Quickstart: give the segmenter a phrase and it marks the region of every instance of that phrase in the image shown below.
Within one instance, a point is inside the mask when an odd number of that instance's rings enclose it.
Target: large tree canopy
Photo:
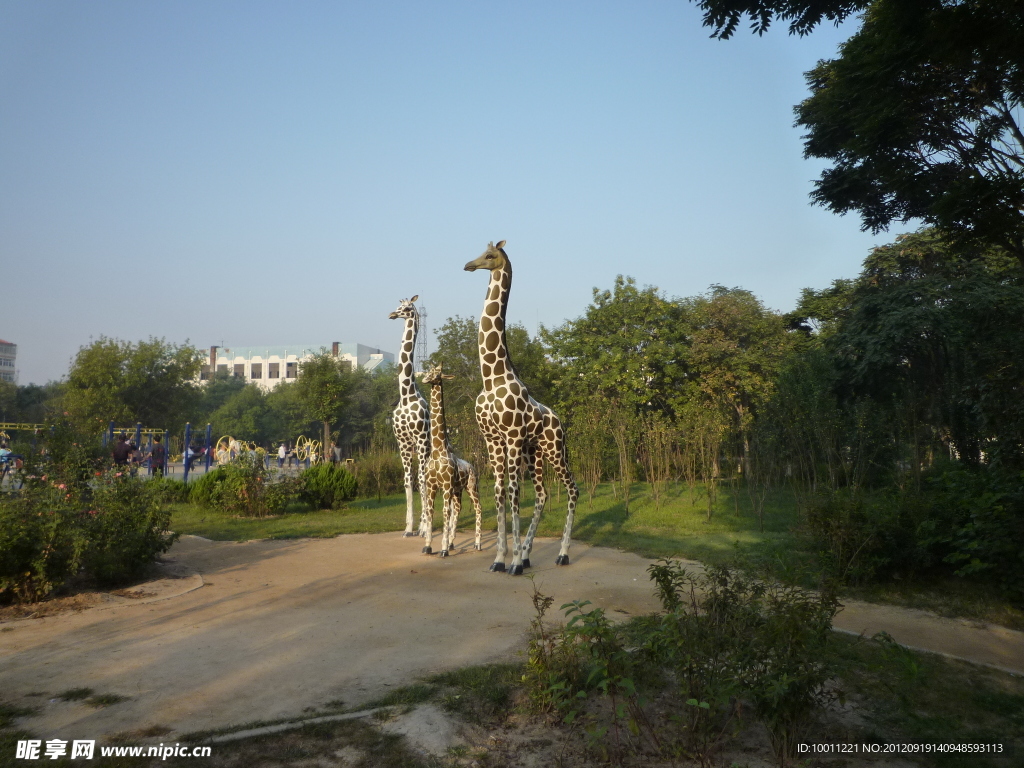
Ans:
[[[867,6],[867,0],[699,0],[698,5],[704,13],[703,25],[714,28],[713,37],[729,39],[734,33],[745,15],[750,19],[752,31],[760,35],[768,29],[774,19],[790,22],[789,30],[791,34],[806,35],[822,21],[826,20],[838,23]]]
[[[135,343],[102,337],[88,346],[81,348],[72,364],[64,394],[64,408],[82,428],[101,431],[111,419],[122,425],[139,422],[148,427],[179,429],[199,398],[200,392],[196,382],[201,362],[198,351],[187,343],[181,346],[153,338]]]
[[[822,62],[806,76],[813,94],[796,108],[798,124],[807,128],[805,155],[830,161],[811,197],[837,213],[858,212],[865,228],[877,233],[895,222],[919,219],[940,228],[962,246],[1000,245],[1024,263],[1024,134],[1021,127],[1021,107],[1024,100],[1024,3],[1001,0],[972,0],[965,2],[878,0],[867,10],[861,30],[840,47],[840,58]]]

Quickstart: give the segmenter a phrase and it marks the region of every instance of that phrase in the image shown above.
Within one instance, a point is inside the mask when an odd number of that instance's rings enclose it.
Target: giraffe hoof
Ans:
[[[422,548],[422,552],[423,554],[427,554],[428,555],[432,554],[432,550],[431,547],[427,546]]]
[[[477,551],[481,551],[482,549],[482,545],[480,544],[475,544],[475,550]]]
[[[504,562],[494,562],[490,567],[490,572],[505,572],[506,568]]]
[[[568,555],[559,555],[556,560],[556,565],[569,565],[569,560]]]
[[[404,538],[414,537],[418,535],[417,533],[409,531],[408,531],[403,534]]]
[[[449,555],[449,551],[447,550],[442,550],[439,552],[439,556],[443,558],[444,557],[448,557]]]
[[[527,558],[523,560],[522,565],[523,568],[530,568],[531,564],[529,558]]]
[[[512,566],[509,569],[508,574],[514,576],[522,575],[524,571],[524,567],[521,563],[520,565]]]

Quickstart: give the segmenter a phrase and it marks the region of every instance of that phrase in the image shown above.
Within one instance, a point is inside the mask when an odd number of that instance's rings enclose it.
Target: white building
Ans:
[[[351,366],[359,366],[370,372],[381,365],[394,364],[394,354],[360,344],[345,344],[334,342],[326,346],[305,345],[258,347],[210,347],[208,362],[201,367],[200,379],[204,381],[211,379],[215,372],[225,373],[245,379],[247,383],[253,383],[268,391],[283,381],[294,381],[298,376],[300,363],[321,352],[329,352],[334,356],[349,362]]]
[[[16,365],[17,345],[13,343],[2,340],[0,340],[0,381],[12,383],[17,383],[17,372]]]

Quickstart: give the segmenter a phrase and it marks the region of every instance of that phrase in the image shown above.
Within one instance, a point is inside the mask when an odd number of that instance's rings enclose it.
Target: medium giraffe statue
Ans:
[[[415,459],[421,502],[419,534],[426,535],[430,527],[424,481],[424,473],[430,454],[430,418],[426,401],[417,389],[413,361],[416,338],[418,333],[419,315],[414,303],[418,299],[418,294],[407,300],[401,300],[397,309],[389,315],[390,319],[404,318],[405,323],[398,366],[398,377],[400,398],[393,412],[393,428],[399,446],[404,472],[407,521],[404,537],[417,536],[417,531],[413,529],[414,515],[413,465]]]
[[[431,416],[430,457],[426,466],[425,477],[426,491],[424,508],[432,513],[434,500],[438,491],[442,493],[443,500],[441,557],[446,557],[454,546],[455,533],[461,508],[463,490],[468,492],[474,505],[476,518],[475,549],[481,550],[481,509],[478,476],[474,467],[467,461],[456,456],[448,440],[443,399],[443,380],[455,378],[444,374],[440,365],[423,375],[422,382],[430,387],[430,410]],[[428,523],[423,553],[432,554],[432,518]]]
[[[476,419],[486,441],[490,460],[495,477],[495,501],[497,517],[497,554],[490,571],[504,572],[507,549],[505,525],[506,498],[512,517],[513,558],[508,573],[519,576],[530,563],[530,553],[547,497],[543,484],[544,461],[550,465],[567,490],[568,504],[567,517],[556,565],[567,565],[574,514],[579,493],[568,463],[564,430],[557,415],[531,397],[524,383],[518,378],[508,354],[505,329],[506,310],[512,281],[512,269],[502,241],[495,246],[492,242],[481,256],[465,265],[465,271],[488,269],[491,274],[479,325],[478,341],[483,390],[476,400]],[[532,475],[536,491],[535,510],[525,541],[520,541],[519,488],[524,463]]]

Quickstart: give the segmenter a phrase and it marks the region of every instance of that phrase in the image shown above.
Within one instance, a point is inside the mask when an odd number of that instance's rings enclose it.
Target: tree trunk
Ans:
[[[329,462],[328,453],[330,450],[330,427],[328,421],[323,421],[323,430],[322,451],[324,464]]]

